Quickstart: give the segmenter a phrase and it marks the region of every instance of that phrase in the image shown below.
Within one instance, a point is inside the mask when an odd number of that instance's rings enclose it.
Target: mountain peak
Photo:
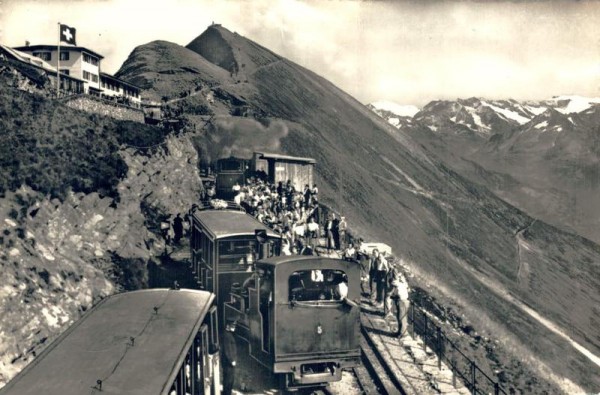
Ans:
[[[258,68],[279,60],[281,60],[281,58],[269,50],[250,40],[234,32],[230,31],[219,24],[213,24],[207,28],[204,32],[189,43],[186,48],[200,55],[212,63],[226,70],[238,79],[243,80]]]
[[[564,114],[579,113],[584,111],[595,105],[600,104],[600,98],[592,98],[575,95],[564,95],[560,96],[555,96],[551,99],[545,101],[545,103],[549,105],[554,106],[556,110]]]

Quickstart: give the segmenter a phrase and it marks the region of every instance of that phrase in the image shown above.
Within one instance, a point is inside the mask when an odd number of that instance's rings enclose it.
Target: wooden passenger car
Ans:
[[[232,292],[232,302],[225,305],[225,316],[238,320],[239,333],[249,342],[250,355],[273,373],[279,374],[286,389],[323,385],[329,382],[341,380],[341,369],[356,366],[360,363],[360,306],[354,302],[360,300],[360,275],[358,265],[354,262],[314,256],[282,256],[257,261],[255,275],[243,285],[238,294]],[[340,294],[340,282],[345,282],[348,292],[344,299]]]
[[[0,391],[1,395],[25,395],[138,394],[185,395],[216,394],[220,392],[217,320],[213,294],[195,290],[176,290],[154,289],[119,294],[106,298],[73,324]]]
[[[305,185],[313,186],[314,182],[314,169],[316,162],[314,158],[299,157],[272,153],[254,152],[251,168],[255,171],[262,170],[266,173],[268,181],[274,184],[281,182],[285,184],[289,179],[297,190],[301,192]]]
[[[225,301],[229,300],[229,294],[232,284],[236,283],[241,284],[252,274],[254,263],[259,255],[259,248],[263,249],[263,256],[279,255],[281,244],[280,235],[240,209],[206,209],[193,211],[190,249],[191,247],[192,270],[197,279],[200,288],[216,294],[218,306],[222,306]],[[266,236],[266,242],[261,248],[256,237],[256,231],[262,231]],[[221,315],[220,321],[222,329],[224,322]]]

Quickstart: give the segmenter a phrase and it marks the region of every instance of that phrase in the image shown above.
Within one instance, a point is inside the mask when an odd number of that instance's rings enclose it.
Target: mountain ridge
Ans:
[[[409,121],[405,121],[396,127],[405,128],[412,136],[433,151],[451,167],[475,181],[490,188],[502,198],[547,222],[578,233],[596,242],[600,242],[600,221],[595,214],[600,207],[595,202],[595,197],[600,191],[599,181],[600,167],[599,158],[600,148],[600,99],[577,96],[557,96],[548,100],[519,102],[515,100],[498,101],[476,98],[453,101],[435,101],[427,105]],[[390,122],[397,123],[393,115],[382,114]],[[481,169],[486,171],[491,177],[482,177]],[[503,178],[512,182],[496,182]],[[486,115],[491,111],[494,117]]]

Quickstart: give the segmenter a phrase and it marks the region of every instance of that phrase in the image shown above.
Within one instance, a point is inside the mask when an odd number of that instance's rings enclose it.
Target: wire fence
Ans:
[[[453,385],[456,386],[456,379],[461,379],[473,395],[509,395],[500,385],[499,382],[494,380],[488,375],[451,340],[445,335],[441,328],[429,317],[427,312],[411,303],[408,313],[408,319],[412,337],[419,335],[423,340],[423,348],[428,347],[436,353],[439,370],[442,366],[442,362],[449,366],[452,372]]]

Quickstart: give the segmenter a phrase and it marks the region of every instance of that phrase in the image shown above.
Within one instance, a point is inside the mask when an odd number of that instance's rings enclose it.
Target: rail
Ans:
[[[502,394],[507,395],[507,392],[501,387],[499,383],[490,377],[450,339],[445,335],[441,328],[429,317],[427,312],[411,303],[408,313],[408,322],[410,323],[411,335],[414,338],[416,332],[423,340],[423,348],[428,347],[435,352],[438,362],[438,369],[442,368],[442,362],[444,362],[450,367],[452,374],[453,385],[456,386],[456,377],[462,379],[466,387],[470,390],[472,395],[486,395],[491,394],[498,395]]]

